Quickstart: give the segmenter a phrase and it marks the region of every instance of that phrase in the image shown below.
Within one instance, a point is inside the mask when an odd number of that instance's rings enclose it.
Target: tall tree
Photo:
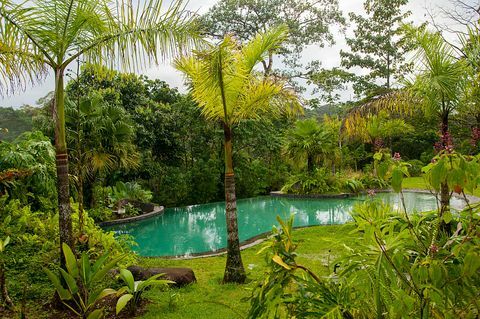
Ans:
[[[335,41],[332,32],[332,26],[336,24],[343,25],[344,19],[338,7],[338,0],[219,0],[202,19],[205,28],[209,34],[217,38],[222,38],[228,34],[232,34],[243,42],[247,41],[255,37],[258,32],[263,32],[282,23],[288,26],[290,36],[276,53],[283,57],[286,64],[290,67],[299,67],[299,57],[305,47],[312,44],[323,46],[326,43],[331,44]],[[269,52],[261,62],[266,76],[273,71],[273,52]]]
[[[87,179],[93,180],[96,174],[109,172],[121,168],[125,169],[137,167],[139,158],[137,150],[133,143],[134,135],[134,129],[127,113],[121,106],[103,101],[101,97],[84,97],[76,99],[66,99],[65,105],[66,109],[66,118],[67,140],[69,147],[69,160],[73,165],[72,171],[76,178],[75,182],[77,190],[79,226],[79,234],[82,235],[84,231],[84,186]]]
[[[191,84],[191,94],[201,109],[205,117],[222,123],[224,132],[226,222],[227,226],[227,259],[223,282],[232,282],[243,283],[246,278],[240,252],[237,219],[235,180],[233,161],[233,127],[241,121],[247,119],[257,119],[267,114],[277,115],[284,111],[295,111],[301,108],[297,98],[293,91],[282,82],[273,77],[261,77],[253,68],[259,63],[271,52],[278,48],[287,36],[287,29],[283,26],[259,34],[243,46],[231,36],[226,36],[220,44],[211,48],[207,51],[197,52],[193,55],[176,60],[175,66],[187,76]]]
[[[461,109],[465,94],[470,65],[464,60],[456,57],[454,48],[442,38],[438,32],[433,33],[423,28],[414,28],[409,26],[404,28],[407,36],[417,49],[413,60],[417,61],[415,79],[401,90],[391,92],[369,102],[351,111],[344,122],[344,127],[348,130],[354,130],[367,114],[384,110],[404,114],[411,114],[413,110],[420,108],[424,112],[435,116],[440,127],[441,139],[439,146],[442,151],[451,152],[452,148],[449,129],[451,115]],[[442,183],[440,192],[441,198],[441,215],[449,210],[450,191],[446,181]]]
[[[354,37],[346,39],[349,51],[341,50],[341,66],[349,70],[353,68],[365,69],[366,75],[352,75],[353,88],[357,95],[373,95],[391,88],[394,79],[401,77],[404,72],[408,70],[409,64],[405,62],[405,54],[410,48],[402,40],[400,33],[400,26],[410,14],[410,11],[404,12],[403,8],[409,0],[366,0],[364,6],[367,16],[350,12],[349,16],[355,27],[354,32]]]
[[[54,106],[56,159],[60,238],[60,246],[63,242],[73,247],[73,241],[68,173],[68,160],[65,130],[64,83],[65,71],[69,64],[80,57],[87,61],[99,64],[106,62],[115,67],[136,68],[183,51],[199,40],[196,21],[192,16],[185,14],[183,0],[174,1],[166,11],[162,9],[163,0],[148,0],[134,4],[132,0],[68,0],[31,0],[20,3],[10,0],[3,0],[0,5],[0,58],[2,64],[0,71],[1,86],[15,89],[29,81],[38,80],[39,76],[49,69],[55,73],[55,89]]]

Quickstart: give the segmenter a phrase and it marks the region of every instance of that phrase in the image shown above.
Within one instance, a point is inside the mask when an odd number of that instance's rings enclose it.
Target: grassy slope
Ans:
[[[142,259],[143,266],[158,267],[189,267],[193,269],[199,282],[188,287],[162,292],[156,289],[145,294],[152,302],[148,307],[148,312],[141,318],[212,318],[243,318],[249,307],[248,302],[241,299],[249,296],[255,280],[260,280],[265,269],[264,254],[256,255],[263,245],[259,244],[242,252],[243,261],[248,273],[249,283],[244,285],[220,284],[225,263],[225,256],[213,257],[185,260],[171,260],[156,258]],[[342,225],[313,227],[295,230],[294,238],[298,244],[298,262],[307,266],[320,275],[330,273],[329,267],[334,259],[345,252],[344,244],[353,246],[354,240],[350,234],[352,226]]]

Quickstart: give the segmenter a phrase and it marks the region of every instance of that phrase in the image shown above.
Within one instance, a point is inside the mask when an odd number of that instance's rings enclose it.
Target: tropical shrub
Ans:
[[[88,255],[83,251],[78,261],[69,246],[64,243],[62,246],[62,250],[65,257],[66,270],[60,269],[61,276],[59,276],[49,269],[45,267],[45,272],[53,284],[60,299],[65,306],[81,318],[96,319],[104,317],[104,308],[102,307],[97,309],[96,306],[102,299],[110,295],[117,294],[117,291],[111,288],[99,289],[98,284],[107,274],[124,256],[122,255],[107,262],[109,256],[108,252],[94,262],[90,261]]]
[[[152,192],[144,189],[141,185],[135,182],[117,182],[113,188],[112,186],[112,192],[110,196],[113,202],[117,202],[121,200],[125,200],[141,202],[149,202],[152,198]]]
[[[287,181],[281,191],[286,193],[301,194],[321,194],[337,192],[340,190],[340,184],[337,178],[333,175],[325,168],[318,168],[311,173],[309,172],[291,176]]]
[[[117,303],[116,310],[117,315],[126,305],[129,310],[131,315],[135,315],[137,308],[140,304],[142,295],[144,291],[152,286],[166,286],[174,282],[169,280],[157,279],[161,277],[165,274],[160,274],[154,275],[143,281],[135,281],[133,276],[131,272],[127,269],[120,269],[119,277],[126,285],[118,290],[118,293],[123,294],[119,299]]]
[[[56,174],[55,167],[55,151],[48,138],[43,135],[39,132],[26,132],[17,137],[12,143],[4,142],[0,143],[0,195],[4,194],[8,194],[10,199],[19,199],[24,205],[32,204],[34,209],[46,210],[50,211],[54,209],[56,201],[56,197],[55,178]]]
[[[9,295],[7,286],[6,277],[5,263],[3,254],[7,246],[10,242],[10,237],[6,236],[4,239],[0,238],[0,303],[9,307],[13,308],[13,303]],[[4,227],[8,225],[10,221],[10,219],[8,216],[3,222]]]
[[[2,237],[9,236],[10,240],[8,248],[3,254],[6,270],[10,279],[8,283],[10,295],[14,301],[24,298],[28,300],[38,300],[51,293],[51,286],[48,279],[43,271],[44,267],[55,266],[59,259],[57,235],[58,235],[58,214],[33,211],[29,206],[25,206],[17,199],[7,201],[7,197],[0,197],[0,220],[10,219],[8,225],[0,222],[0,233]],[[82,248],[92,258],[97,258],[110,250],[112,258],[123,254],[127,256],[123,259],[124,263],[135,262],[136,255],[132,253],[130,248],[132,244],[130,237],[126,235],[114,236],[113,232],[105,232],[96,225],[93,219],[85,215],[85,231],[88,241]],[[77,226],[78,219],[76,210],[77,206],[73,205],[73,216],[74,226]]]
[[[425,165],[424,164],[421,160],[410,160],[407,162],[410,166],[408,169],[410,176],[415,177],[421,176],[422,174],[422,169]]]

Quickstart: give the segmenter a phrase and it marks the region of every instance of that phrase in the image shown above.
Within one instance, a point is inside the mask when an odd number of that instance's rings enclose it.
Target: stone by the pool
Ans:
[[[161,274],[166,274],[160,278],[173,281],[176,283],[171,285],[175,287],[180,287],[196,282],[196,278],[194,273],[192,269],[188,268],[145,268],[138,266],[131,266],[127,268],[131,273],[136,281],[141,280],[145,280],[154,275]]]

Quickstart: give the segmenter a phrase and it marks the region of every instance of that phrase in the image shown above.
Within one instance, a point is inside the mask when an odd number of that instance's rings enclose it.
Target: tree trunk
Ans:
[[[307,155],[307,172],[309,173],[313,173],[314,169],[314,159],[312,155]]]
[[[83,200],[84,202],[83,189],[83,183],[84,185],[82,174],[79,170],[78,183],[78,210],[79,234],[80,236],[84,234],[84,223],[85,225],[84,216],[84,207]]]
[[[64,94],[64,69],[57,69],[55,73],[56,79],[55,91],[54,112],[53,116],[55,123],[55,137],[56,159],[57,181],[58,204],[59,214],[60,251],[60,256],[63,256],[62,249],[61,249],[63,242],[67,244],[74,250],[73,242],[72,227],[69,186],[68,165],[68,159],[65,130]],[[61,257],[62,265],[64,264],[63,257]]]
[[[450,193],[448,185],[446,181],[441,184],[440,201],[440,217],[442,217],[444,213],[448,212],[450,208],[449,209],[450,199]],[[442,145],[444,149],[446,148],[447,144],[445,137],[448,133],[449,127],[448,113],[442,116],[442,125],[441,129],[442,139]]]
[[[241,256],[238,231],[237,215],[234,172],[233,168],[232,147],[232,129],[224,122],[225,148],[225,194],[227,237],[227,258],[225,271],[223,281],[223,283],[244,283],[246,276]]]

